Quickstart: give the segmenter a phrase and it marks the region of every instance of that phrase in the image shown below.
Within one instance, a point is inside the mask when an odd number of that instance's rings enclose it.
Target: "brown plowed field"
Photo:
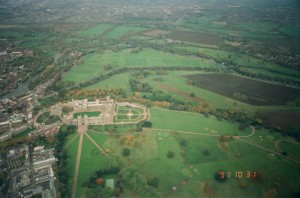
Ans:
[[[198,74],[194,75],[190,75],[186,77],[197,82],[197,86],[212,92],[237,100],[233,95],[238,92],[243,94],[248,97],[248,101],[240,101],[253,105],[260,105],[264,106],[273,105],[284,105],[290,101],[294,101],[297,96],[300,96],[300,90],[275,84],[265,82],[242,77],[236,75],[228,74]]]
[[[263,119],[263,123],[267,126],[272,127],[279,128],[283,130],[288,130],[292,128],[296,128],[300,129],[300,121],[299,123],[300,117],[300,112],[262,112]]]
[[[212,45],[217,45],[222,43],[223,41],[223,39],[219,36],[214,34],[204,33],[195,32],[179,31],[173,31],[169,36],[170,38],[174,40],[178,40],[186,42],[196,43]]]

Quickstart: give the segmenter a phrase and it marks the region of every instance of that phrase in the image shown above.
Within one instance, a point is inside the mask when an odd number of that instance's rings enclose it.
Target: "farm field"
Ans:
[[[107,51],[103,54],[96,54],[86,55],[85,62],[72,68],[63,78],[64,81],[80,82],[91,78],[104,71],[103,66],[111,63],[115,67],[158,67],[165,66],[169,67],[173,66],[188,67],[204,67],[215,68],[218,66],[211,61],[194,57],[186,57],[174,54],[162,52],[150,49],[144,49],[137,54],[130,53],[130,50],[124,50],[117,52],[111,52]]]
[[[202,74],[198,75],[187,76],[187,79],[194,80],[197,86],[222,95],[254,105],[284,105],[288,102],[294,101],[299,94],[299,90],[295,88],[291,88],[280,85],[273,84],[251,79],[229,74]],[[235,93],[239,93],[244,94],[246,98],[244,99],[237,97],[239,96],[235,97]],[[260,88],[263,87],[263,89]]]
[[[174,40],[177,40],[187,42],[203,44],[212,45],[219,45],[223,43],[223,39],[219,36],[214,34],[203,33],[199,32],[191,32],[179,31],[175,31],[170,34],[169,35],[170,38]]]
[[[239,107],[248,108],[249,105],[218,94],[211,92],[200,87],[192,86],[188,84],[188,80],[185,76],[189,75],[206,74],[210,74],[205,72],[193,72],[169,71],[168,75],[160,76],[159,75],[155,76],[150,76],[142,80],[142,81],[150,84],[150,86],[155,87],[160,90],[177,98],[181,98],[181,99],[190,101],[200,103],[206,102],[216,108],[220,107],[221,108],[234,108]],[[161,82],[153,81],[153,77],[160,77],[164,80]],[[196,97],[190,97],[190,93],[194,93]]]

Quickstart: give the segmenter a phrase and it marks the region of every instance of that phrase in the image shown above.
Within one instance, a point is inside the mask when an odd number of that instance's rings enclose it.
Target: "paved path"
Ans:
[[[155,128],[151,128],[151,130],[155,130],[167,132],[173,132],[186,134],[190,134],[204,136],[218,137],[222,135],[223,134],[205,134],[198,132],[183,131],[173,130],[161,129]],[[244,136],[234,136],[235,138],[244,137],[242,138],[249,137],[250,137],[254,135],[255,133],[255,128],[253,126],[249,126],[253,129],[252,130],[251,134]]]
[[[80,135],[78,134],[72,138],[69,143],[68,143],[63,147],[66,148]]]
[[[76,164],[75,172],[74,177],[73,185],[72,190],[72,198],[75,198],[76,197],[76,193],[77,187],[78,178],[80,163],[81,154],[83,141],[83,133],[81,133],[80,136],[79,144],[78,149]]]
[[[110,159],[110,156],[104,151],[105,150],[101,148],[87,133],[85,134],[96,147],[108,158]]]

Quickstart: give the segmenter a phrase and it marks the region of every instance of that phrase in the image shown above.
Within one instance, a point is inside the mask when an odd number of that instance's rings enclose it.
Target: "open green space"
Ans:
[[[164,66],[169,67],[177,67],[175,66],[184,67],[190,67],[215,68],[218,66],[211,61],[204,59],[193,57],[187,57],[183,56],[159,51],[150,49],[144,49],[137,54],[131,53],[131,50],[126,49],[116,52],[107,51],[103,54],[91,54],[86,56],[84,63],[77,65],[70,70],[63,78],[64,81],[80,82],[94,77],[104,71],[104,65],[110,64],[116,67],[160,67]]]
[[[300,146],[299,142],[294,142],[293,140],[291,141],[283,141],[278,143],[279,150],[280,149],[282,152],[286,152],[288,157],[289,156],[290,156],[295,159],[300,159]]]
[[[244,131],[239,131],[238,124],[223,120],[224,121],[220,121],[214,118],[215,117],[207,118],[201,114],[186,112],[179,112],[162,109],[155,108],[151,108],[151,121],[153,124],[153,128],[166,130],[179,131],[193,132],[201,134],[216,135],[239,135],[243,136],[250,135],[252,131],[249,127]]]
[[[67,140],[64,146],[68,145],[66,148],[66,149],[68,156],[68,163],[67,165],[69,178],[68,179],[68,184],[70,191],[71,191],[73,183],[75,170],[76,164],[77,155],[78,149],[79,140],[79,136],[77,136],[74,140],[73,138],[79,133],[74,133],[76,134],[69,135]]]
[[[109,29],[113,27],[113,25],[111,24],[101,24],[97,25],[95,27],[89,28],[85,30],[79,32],[79,35],[84,36],[98,36],[103,34]]]
[[[190,85],[187,83],[188,81],[184,76],[186,75],[200,73],[204,72],[183,72],[177,71],[175,72],[171,71],[166,75],[162,76],[157,75],[157,76],[153,75],[145,78],[141,82],[147,82],[150,86],[163,91],[165,93],[172,95],[173,97],[180,98],[186,101],[195,101],[201,104],[202,100],[204,100],[211,105],[216,108],[221,107],[223,108],[228,107],[228,108],[232,107],[236,108],[237,107],[251,107],[244,103],[238,102],[230,98],[225,97],[220,95],[195,86]],[[160,77],[164,80],[162,82],[154,81],[152,79],[156,77]],[[193,93],[198,97],[194,98],[190,97],[190,93]]]
[[[142,27],[136,26],[129,26],[122,25],[114,27],[114,29],[110,32],[106,34],[107,37],[113,39],[118,39],[123,36],[126,36],[133,33],[134,34],[140,31],[146,30],[147,29]]]
[[[94,112],[90,111],[92,112],[78,112],[73,114],[73,118],[77,119],[78,116],[80,116],[84,117],[86,115],[89,117],[96,117],[100,115],[102,113],[98,111]]]
[[[76,195],[79,198],[87,193],[88,193],[89,189],[81,187],[81,185],[85,182],[89,181],[90,177],[95,173],[95,171],[105,168],[108,168],[110,164],[109,160],[104,156],[102,154],[100,150],[85,136],[84,136],[82,149],[82,153],[80,163],[79,173],[78,180]],[[105,141],[105,140],[107,136],[101,136],[101,141]],[[94,140],[98,143],[96,139]]]
[[[282,67],[274,63],[263,61],[254,57],[247,55],[239,53],[234,53],[221,50],[217,49],[206,48],[196,47],[184,46],[180,46],[179,49],[184,49],[188,51],[195,52],[199,52],[215,59],[227,61],[231,61],[236,64],[244,67],[257,73],[265,74],[265,75],[273,77],[279,76],[277,77],[291,78],[289,79],[299,80],[299,79],[295,77],[291,77],[286,74],[294,74],[298,72],[294,70],[284,67]],[[270,72],[273,71],[275,72]]]
[[[129,91],[130,90],[129,83],[129,74],[127,73],[123,73],[114,76],[110,78],[87,87],[85,89],[89,90],[102,89],[118,89],[120,88],[124,90]]]

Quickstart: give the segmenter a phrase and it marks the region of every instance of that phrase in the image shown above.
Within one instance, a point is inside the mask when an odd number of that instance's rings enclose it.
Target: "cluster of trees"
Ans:
[[[123,191],[124,186],[125,182],[123,180],[118,174],[120,170],[120,168],[113,166],[109,167],[111,168],[106,169],[102,169],[95,172],[91,178],[87,181],[83,183],[82,183],[81,187],[93,189],[96,189],[93,194],[88,197],[119,197]],[[105,181],[104,177],[107,175],[117,175],[116,180],[116,185],[114,190],[108,188],[104,185]]]
[[[158,191],[152,186],[148,185],[148,183],[147,179],[142,176],[139,172],[137,167],[132,165],[132,166],[125,167],[120,171],[120,175],[123,180],[132,187],[134,191],[135,191],[142,197],[155,197],[157,198],[162,197],[162,194]]]
[[[66,97],[79,98],[77,99],[89,98],[94,99],[94,97],[105,97],[109,95],[112,96],[117,96],[121,95],[125,93],[125,90],[121,88],[116,88],[118,89],[100,89],[90,90],[78,89],[72,90],[67,93],[66,92]]]
[[[130,82],[130,87],[133,92],[146,92],[151,93],[153,90],[148,83],[142,83],[134,79],[130,79],[129,84]]]
[[[292,79],[289,79],[276,76],[268,76],[260,73],[252,72],[244,68],[240,68],[239,66],[235,67],[234,66],[234,70],[240,74],[244,76],[246,76],[252,78],[256,78],[265,80],[273,82],[272,81],[278,82],[284,84],[294,85],[295,86],[300,87],[300,82]],[[271,71],[271,72],[275,73],[279,73],[279,71],[265,68],[265,70]],[[296,75],[295,73],[294,77],[300,78],[299,77],[299,75]],[[292,74],[288,74],[289,76],[293,75]],[[280,74],[282,74],[281,72]]]
[[[65,125],[61,126],[60,131],[56,134],[55,151],[56,151],[55,156],[58,160],[57,162],[57,166],[58,184],[58,190],[60,193],[62,198],[63,197],[70,197],[70,194],[68,182],[69,177],[67,165],[68,161],[67,162],[68,156],[66,151],[64,148],[64,144],[68,135],[75,133],[77,127],[72,125],[68,126]]]

